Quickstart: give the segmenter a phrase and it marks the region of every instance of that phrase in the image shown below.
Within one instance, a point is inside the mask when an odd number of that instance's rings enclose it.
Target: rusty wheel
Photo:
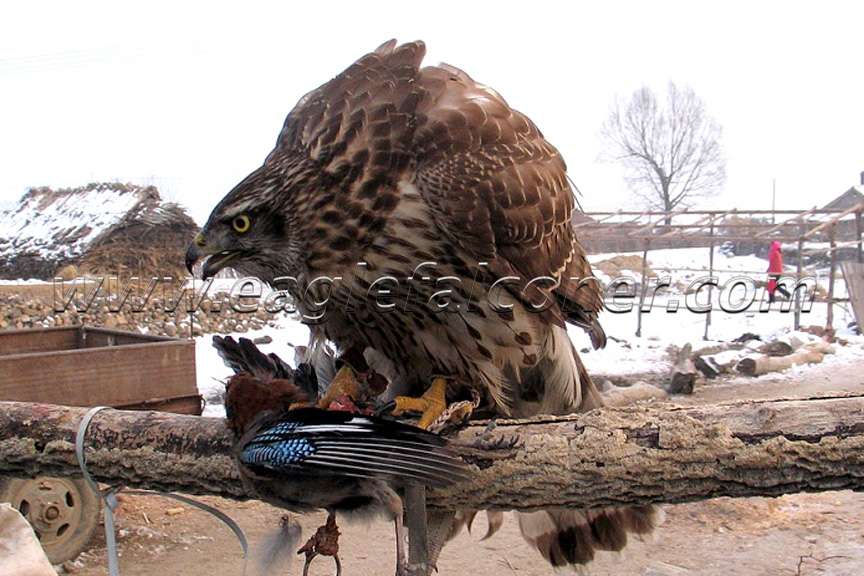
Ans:
[[[54,477],[39,477],[35,479],[0,479],[0,501],[10,502],[28,520],[38,537],[50,561],[55,565],[73,559],[85,549],[99,523],[100,505],[98,497],[86,484],[83,480]]]

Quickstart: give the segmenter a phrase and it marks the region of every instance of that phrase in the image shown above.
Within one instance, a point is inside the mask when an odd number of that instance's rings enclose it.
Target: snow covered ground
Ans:
[[[569,328],[570,336],[586,363],[590,372],[599,376],[656,373],[665,373],[669,368],[668,347],[691,343],[696,350],[715,342],[732,340],[747,332],[758,334],[766,341],[790,336],[793,326],[793,313],[781,312],[776,302],[768,312],[759,312],[759,300],[747,311],[735,314],[723,312],[717,305],[716,292],[708,341],[703,340],[706,315],[689,311],[683,305],[674,313],[668,312],[665,306],[670,299],[684,299],[680,292],[673,289],[665,293],[659,292],[655,300],[656,307],[642,315],[642,337],[636,337],[637,315],[635,310],[622,314],[603,312],[601,322],[610,338],[605,349],[592,351],[589,338],[580,328]],[[649,253],[649,265],[659,273],[666,271],[676,280],[680,278],[685,284],[706,273],[695,271],[707,265],[707,248],[688,248],[683,249],[653,251]],[[212,335],[197,338],[198,387],[206,398],[217,398],[222,389],[222,381],[231,374],[210,344]],[[309,330],[296,320],[284,316],[276,327],[236,335],[251,338],[267,335],[273,339],[272,343],[260,347],[266,352],[275,352],[288,362],[293,361],[293,346],[307,344]],[[864,337],[856,336],[846,326],[854,320],[848,307],[837,305],[835,309],[834,323],[839,335],[851,342],[850,346],[838,346],[836,354],[826,357],[825,363],[848,363],[864,361]],[[726,256],[718,249],[715,253],[715,268],[722,284],[734,276],[747,273],[756,280],[764,281],[764,273],[752,274],[767,269],[766,260],[752,256]],[[810,312],[802,314],[802,326],[825,326],[827,305],[816,303]],[[209,403],[204,413],[210,415],[222,414],[221,406]],[[615,255],[591,255],[590,259],[594,264]],[[809,369],[805,366],[790,369],[790,376]],[[838,287],[842,294],[843,282],[838,278]],[[808,334],[800,334],[801,338],[813,338]]]
[[[605,312],[600,318],[607,335],[625,340],[626,344],[611,340],[604,350],[584,352],[585,360],[591,373],[614,375],[666,371],[668,367],[666,348],[672,344],[679,347],[689,342],[696,349],[717,342],[732,340],[747,332],[760,335],[763,340],[775,339],[791,331],[794,324],[793,313],[781,311],[780,303],[773,304],[768,312],[759,312],[763,289],[757,292],[755,301],[746,311],[738,313],[723,312],[718,305],[720,290],[713,290],[713,307],[707,341],[703,340],[705,332],[706,314],[690,312],[683,304],[683,295],[673,287],[680,282],[686,285],[707,273],[708,248],[684,248],[650,251],[648,257],[649,265],[658,275],[671,275],[673,288],[658,291],[654,300],[655,306],[647,313],[643,313],[641,338],[635,336],[637,325],[637,311],[621,314]],[[714,255],[714,269],[721,288],[735,276],[748,276],[759,282],[766,280],[767,260],[752,255],[728,256],[716,247]],[[841,304],[834,307],[834,325],[842,336],[856,338],[846,327],[854,320],[850,306]],[[801,312],[801,326],[825,326],[828,305],[816,302],[809,312]],[[590,341],[579,328],[571,328],[569,332],[578,349],[590,349]],[[835,280],[836,297],[846,296],[845,285],[839,272]],[[818,270],[817,285],[827,290],[827,270]],[[588,257],[594,265],[618,254],[597,254]],[[682,303],[677,312],[669,312],[666,307],[671,299]],[[786,273],[794,275],[794,267],[786,266]],[[700,297],[697,302],[706,303],[706,298]],[[624,254],[641,256],[641,252]],[[638,281],[639,273],[634,271],[633,275]]]
[[[51,282],[38,279],[18,279],[14,280],[4,279],[0,279],[0,286],[21,286],[44,285],[51,285]]]

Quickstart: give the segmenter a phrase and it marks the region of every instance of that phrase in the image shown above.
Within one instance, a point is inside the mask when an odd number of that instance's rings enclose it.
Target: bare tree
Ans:
[[[659,102],[653,91],[646,87],[636,91],[624,108],[617,101],[603,127],[602,134],[610,149],[608,157],[621,163],[625,170],[625,178],[631,190],[651,208],[668,211],[692,206],[694,199],[717,192],[725,180],[725,163],[720,145],[721,127],[706,113],[702,102],[691,88],[678,88],[670,81],[665,102]]]

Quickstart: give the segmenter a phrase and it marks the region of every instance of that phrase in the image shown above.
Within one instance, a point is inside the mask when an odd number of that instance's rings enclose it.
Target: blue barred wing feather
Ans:
[[[290,411],[280,420],[263,428],[243,445],[239,453],[240,462],[259,475],[333,475],[360,478],[384,479],[395,484],[419,484],[429,486],[444,486],[468,478],[468,467],[448,448],[443,438],[415,427],[380,418],[307,408]]]

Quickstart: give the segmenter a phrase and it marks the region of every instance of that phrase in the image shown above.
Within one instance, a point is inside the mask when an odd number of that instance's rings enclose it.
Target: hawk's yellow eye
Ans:
[[[248,231],[251,227],[251,223],[250,219],[247,215],[243,214],[235,217],[232,221],[232,226],[234,230],[238,233],[244,233]]]

